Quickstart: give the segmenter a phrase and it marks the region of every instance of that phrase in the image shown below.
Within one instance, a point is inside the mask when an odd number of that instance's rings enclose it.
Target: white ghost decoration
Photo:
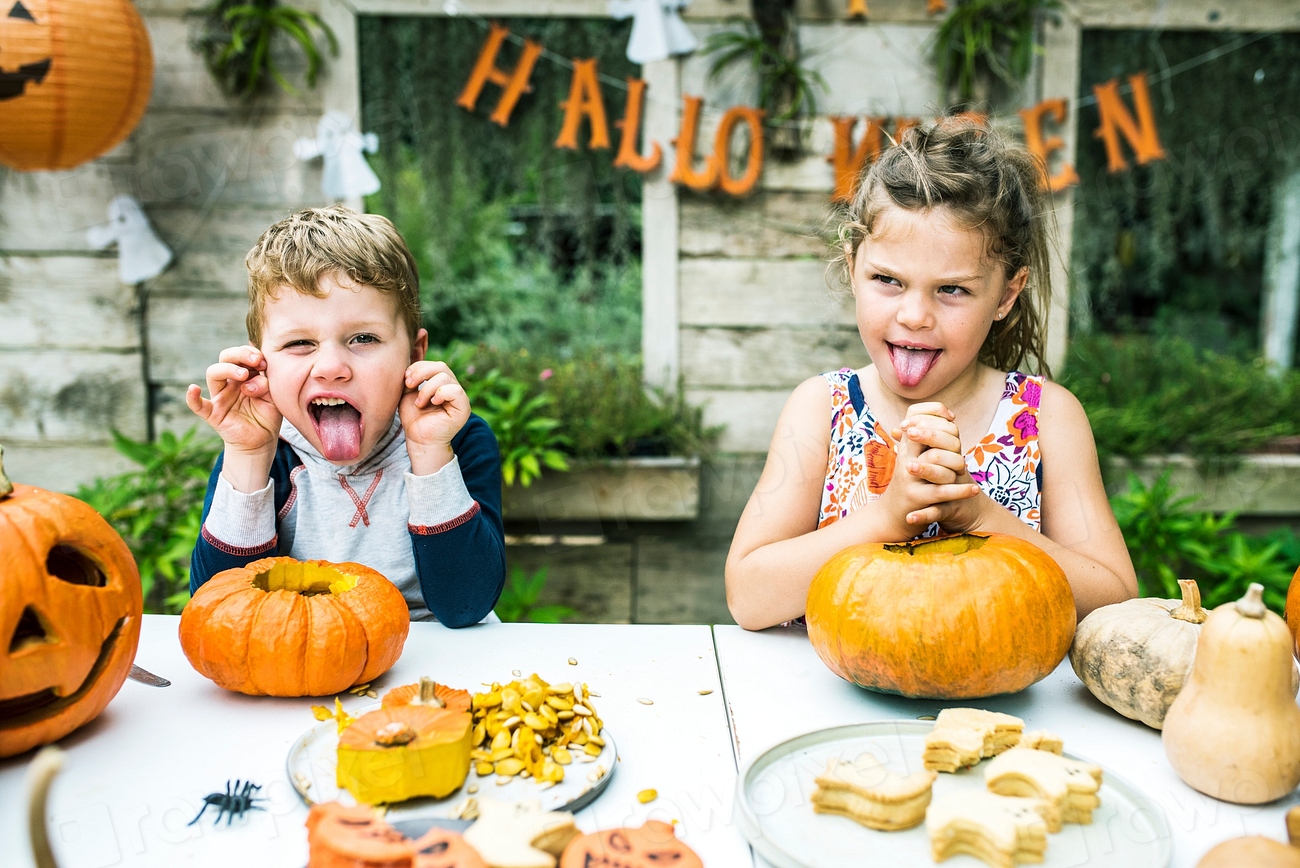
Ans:
[[[339,111],[329,111],[319,119],[316,139],[301,138],[295,143],[294,152],[299,159],[305,160],[322,157],[324,161],[321,186],[323,194],[332,199],[343,200],[372,194],[380,190],[380,181],[364,158],[363,153],[375,153],[378,149],[378,138],[374,133],[360,134],[349,115]]]
[[[169,265],[173,258],[173,252],[156,234],[140,204],[134,197],[123,195],[113,198],[107,209],[109,224],[91,227],[87,232],[87,241],[93,247],[99,249],[105,248],[116,242],[118,246],[119,280],[125,284],[136,284],[157,276]]]
[[[680,16],[680,10],[686,7],[690,0],[609,0],[609,13],[616,19],[634,18],[626,53],[629,60],[635,63],[642,64],[664,60],[671,56],[690,53],[698,47],[697,41]]]

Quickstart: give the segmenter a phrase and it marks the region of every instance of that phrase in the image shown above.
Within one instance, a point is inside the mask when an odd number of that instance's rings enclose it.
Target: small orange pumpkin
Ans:
[[[1300,569],[1296,570],[1289,586],[1285,607],[1285,619],[1295,641],[1295,656],[1300,660],[1300,580]]]
[[[0,757],[11,756],[63,737],[99,715],[123,685],[136,653],[141,628],[142,592],[137,567],[125,542],[93,508],[74,498],[25,485],[12,485],[5,476],[0,448],[0,637],[8,651],[0,651]]]
[[[358,683],[371,681],[387,670],[399,659],[409,630],[409,612],[401,592],[381,574],[361,564],[305,561],[281,557],[257,560],[243,567],[222,572],[200,587],[181,614],[180,646],[195,669],[224,688],[252,695],[311,696],[334,694]]]
[[[457,789],[465,782],[470,766],[472,722],[470,713],[417,705],[401,705],[372,711],[356,719],[339,734],[336,780],[339,787],[348,790],[360,802],[371,805],[398,802],[419,796],[444,797]]]
[[[455,832],[435,827],[418,840],[410,840],[377,817],[370,807],[346,807],[335,801],[312,806],[307,819],[309,851],[309,868],[488,868],[476,852]]]
[[[964,534],[892,544],[866,544],[849,547],[831,558],[812,580],[806,610],[809,639],[823,662],[839,676],[868,689],[918,698],[945,699],[979,698],[1018,691],[1049,675],[1066,655],[1075,631],[1076,612],[1071,589],[1061,568],[1041,549],[1014,536],[999,534]]]
[[[596,868],[601,865],[611,868],[702,868],[702,862],[696,853],[676,837],[673,825],[652,819],[639,828],[621,828],[596,832],[574,838],[564,850],[558,868]]]
[[[437,683],[426,677],[422,677],[418,683],[403,685],[390,689],[382,698],[382,707],[387,708],[408,705],[423,705],[445,709],[452,711],[469,712],[471,708],[471,697],[468,691],[461,689],[455,689],[443,684]]]

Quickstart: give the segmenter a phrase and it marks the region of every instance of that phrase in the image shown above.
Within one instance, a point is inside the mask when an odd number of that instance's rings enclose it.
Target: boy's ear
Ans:
[[[410,361],[412,364],[416,362],[424,360],[428,349],[428,333],[426,329],[422,328],[417,333],[413,343]]]

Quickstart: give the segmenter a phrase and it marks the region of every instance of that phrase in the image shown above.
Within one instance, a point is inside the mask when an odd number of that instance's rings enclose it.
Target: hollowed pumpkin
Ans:
[[[361,802],[372,805],[402,801],[419,796],[443,797],[458,789],[465,782],[470,765],[472,719],[470,713],[413,705],[377,709],[361,716],[339,734],[337,785],[349,791]]]
[[[668,868],[702,868],[702,861],[694,851],[676,837],[673,825],[651,819],[639,828],[622,828],[600,831],[575,838],[565,847],[558,868]]]
[[[1072,592],[1061,568],[1045,552],[1028,542],[1003,534],[965,534],[893,544],[867,544],[850,547],[831,558],[812,579],[806,610],[809,638],[820,659],[836,674],[867,689],[919,698],[966,699],[1016,692],[1049,675],[1067,654],[1075,628],[1076,615]]]
[[[183,610],[180,626],[181,647],[195,669],[224,688],[252,695],[315,696],[337,693],[357,683],[370,681],[389,669],[400,657],[410,627],[409,612],[401,592],[381,574],[361,564],[269,558],[217,574],[199,589]]]
[[[137,567],[124,541],[93,508],[76,499],[25,485],[11,485],[4,474],[0,448],[0,642],[0,757],[10,756],[59,739],[96,717],[109,703],[124,683],[138,647],[142,612],[142,591]]]

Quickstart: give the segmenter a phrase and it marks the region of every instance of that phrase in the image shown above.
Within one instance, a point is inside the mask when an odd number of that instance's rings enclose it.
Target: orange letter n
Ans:
[[[526,39],[520,59],[512,72],[506,73],[495,65],[502,44],[510,33],[507,29],[494,23],[472,71],[469,79],[457,101],[457,105],[469,111],[474,111],[479,97],[486,83],[492,83],[504,89],[496,108],[490,116],[490,120],[504,127],[508,125],[511,114],[522,94],[531,90],[528,83],[534,67],[543,50],[542,44]]]
[[[1133,149],[1138,163],[1145,164],[1154,160],[1163,159],[1166,155],[1161,146],[1153,117],[1145,72],[1129,77],[1137,119],[1130,113],[1120,97],[1117,80],[1113,79],[1103,84],[1093,86],[1100,117],[1100,126],[1094,133],[1095,137],[1103,139],[1108,157],[1108,170],[1113,173],[1129,168],[1120,149],[1119,134],[1123,135]]]

